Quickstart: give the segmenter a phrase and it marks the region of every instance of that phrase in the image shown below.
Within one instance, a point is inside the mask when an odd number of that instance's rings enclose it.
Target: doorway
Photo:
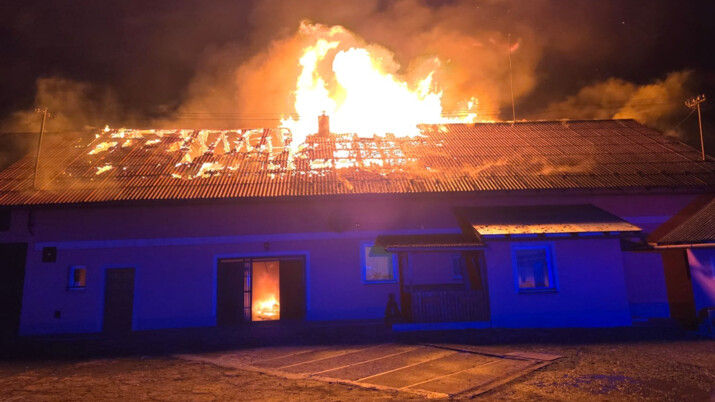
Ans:
[[[303,257],[282,257],[278,258],[237,258],[219,259],[217,267],[217,279],[216,314],[218,326],[229,326],[248,322],[298,320],[304,319],[306,307],[305,264]]]
[[[105,292],[103,324],[103,331],[109,333],[115,333],[128,332],[132,331],[133,325],[133,312],[135,277],[135,268],[113,268],[105,270]]]
[[[16,336],[19,328],[22,304],[22,299],[25,274],[25,268],[27,249],[27,243],[4,243],[0,245],[0,274],[2,274],[2,279],[0,282],[0,338]]]
[[[490,321],[490,314],[484,251],[466,251],[456,254],[451,252],[431,251],[403,253],[398,253],[402,310],[403,317],[411,322],[418,323]]]

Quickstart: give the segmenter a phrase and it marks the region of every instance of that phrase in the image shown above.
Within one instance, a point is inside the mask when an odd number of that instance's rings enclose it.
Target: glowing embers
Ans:
[[[280,319],[280,273],[278,261],[254,261],[253,266],[252,310],[252,321],[267,321]]]
[[[107,142],[102,142],[98,144],[87,154],[92,155],[93,155],[106,151],[111,148],[116,146],[118,143],[114,141],[105,141]]]

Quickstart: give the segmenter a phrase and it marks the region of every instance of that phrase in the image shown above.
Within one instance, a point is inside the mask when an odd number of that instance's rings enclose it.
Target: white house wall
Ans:
[[[550,241],[502,241],[489,243],[486,254],[492,325],[496,327],[597,327],[630,326],[631,320],[620,248],[619,239],[585,239],[571,240],[565,239]],[[516,287],[511,248],[514,245],[532,245],[536,244],[553,246],[554,271],[557,289],[552,292],[537,292],[529,293],[519,292]]]
[[[363,284],[360,260],[360,244],[386,234],[460,233],[452,208],[491,205],[528,205],[590,203],[641,225],[666,219],[688,203],[693,195],[551,195],[528,196],[377,196],[344,200],[328,199],[307,199],[230,202],[103,206],[99,205],[22,208],[12,210],[11,232],[0,232],[0,242],[28,242],[28,250],[21,325],[22,334],[101,331],[104,290],[104,273],[107,268],[135,267],[134,329],[215,325],[216,264],[217,258],[274,255],[300,255],[306,258],[307,320],[382,318],[389,293],[399,293],[397,283]],[[556,269],[559,281],[559,294],[521,295],[515,293],[513,273],[507,242],[489,247],[488,268],[493,326],[586,326],[627,324],[629,318],[622,258],[617,240],[580,240],[555,242]],[[87,267],[87,285],[84,290],[67,290],[69,268],[73,264]],[[57,247],[57,262],[41,263],[41,253],[44,246]],[[530,311],[534,301],[545,301],[539,311]],[[453,267],[443,278],[449,282]]]

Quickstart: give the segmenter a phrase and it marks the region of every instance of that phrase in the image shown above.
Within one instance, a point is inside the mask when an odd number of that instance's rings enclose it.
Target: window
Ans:
[[[396,282],[395,267],[395,258],[393,254],[386,251],[384,248],[375,246],[370,243],[366,243],[362,244],[362,251],[363,281],[369,283],[377,283]]]
[[[452,256],[451,261],[452,259],[453,280],[458,281],[463,280],[463,275],[465,267],[464,260],[461,255],[455,255],[457,256]]]
[[[538,245],[534,246],[512,246],[512,255],[517,287],[518,291],[522,292],[537,291],[555,291],[556,289],[552,253],[552,247],[549,245]]]
[[[77,265],[77,266],[70,266],[68,289],[84,289],[86,284],[86,267]]]

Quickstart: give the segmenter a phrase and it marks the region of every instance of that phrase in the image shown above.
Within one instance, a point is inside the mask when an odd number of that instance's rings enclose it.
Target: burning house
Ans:
[[[35,155],[29,155],[0,173],[0,203],[2,210],[3,327],[24,334],[114,331],[216,325],[262,325],[256,321],[382,319],[390,294],[394,294],[404,325],[445,325],[449,323],[479,327],[566,327],[627,326],[638,320],[673,318],[688,323],[696,317],[692,293],[684,299],[674,290],[690,286],[690,273],[678,259],[649,243],[648,236],[699,197],[713,193],[715,160],[700,161],[700,152],[631,120],[429,124],[417,126],[419,134],[402,138],[391,134],[368,137],[331,133],[325,119],[322,131],[297,144],[290,129],[202,130],[104,130],[92,138],[43,149],[36,181],[33,173]],[[715,278],[705,278],[699,305],[713,299]]]

